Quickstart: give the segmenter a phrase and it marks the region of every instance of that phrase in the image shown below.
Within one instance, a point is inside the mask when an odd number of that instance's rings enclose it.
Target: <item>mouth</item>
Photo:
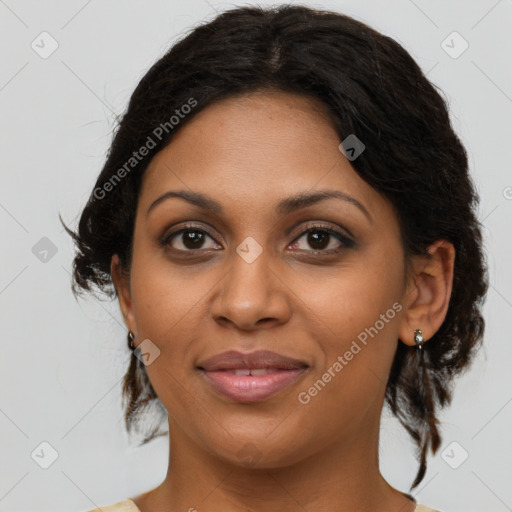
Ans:
[[[213,357],[199,364],[197,368],[205,377],[207,382],[217,393],[236,402],[252,403],[264,400],[293,385],[309,367],[305,362],[268,351],[259,351],[247,354],[235,351],[228,351]]]
[[[223,371],[227,373],[236,375],[241,376],[246,376],[265,375],[275,373],[286,370],[282,368],[256,368],[252,369],[246,368],[239,368],[235,369],[217,370],[219,371]]]

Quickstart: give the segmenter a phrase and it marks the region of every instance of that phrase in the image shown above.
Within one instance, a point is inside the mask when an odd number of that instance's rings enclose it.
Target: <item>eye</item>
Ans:
[[[336,253],[341,251],[345,248],[349,248],[354,246],[354,242],[343,233],[341,232],[325,226],[316,225],[309,228],[296,239],[290,247],[308,252],[317,253]],[[300,247],[299,241],[303,239],[305,240],[304,245],[308,245],[313,248],[313,251]]]
[[[161,243],[162,246],[169,247],[178,251],[188,252],[200,249],[211,249],[222,248],[217,244],[210,244],[210,247],[205,247],[205,240],[208,238],[214,242],[213,238],[205,231],[196,227],[191,225],[165,236]]]
[[[342,232],[326,226],[318,225],[313,225],[301,234],[289,247],[295,250],[309,252],[315,254],[328,254],[341,252],[343,250],[354,246],[354,241]],[[199,250],[217,250],[222,248],[206,231],[193,225],[186,225],[186,226],[163,237],[160,243],[161,246],[178,252],[191,252]],[[303,245],[308,245],[314,250],[310,250],[306,247],[300,247],[302,238],[304,240]],[[207,246],[206,241],[211,239],[210,246]]]

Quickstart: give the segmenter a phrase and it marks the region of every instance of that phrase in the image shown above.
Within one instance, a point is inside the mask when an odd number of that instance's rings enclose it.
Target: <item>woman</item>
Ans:
[[[274,8],[236,8],[199,27],[172,47],[140,81],[120,122],[105,165],[81,217],[77,233],[72,233],[78,249],[74,264],[74,293],[98,288],[118,298],[133,355],[124,385],[127,431],[134,429],[148,406],[155,405],[167,414],[170,450],[167,477],[157,488],[100,510],[156,512],[174,510],[202,511],[277,510],[424,512],[433,510],[388,484],[379,471],[378,450],[380,415],[386,402],[418,445],[419,470],[410,489],[422,482],[429,450],[434,454],[441,442],[436,413],[450,402],[452,378],[471,363],[485,328],[481,310],[487,287],[487,273],[475,211],[478,197],[468,173],[466,152],[451,126],[445,102],[401,45],[348,16],[294,5]],[[164,433],[153,429],[144,442]]]

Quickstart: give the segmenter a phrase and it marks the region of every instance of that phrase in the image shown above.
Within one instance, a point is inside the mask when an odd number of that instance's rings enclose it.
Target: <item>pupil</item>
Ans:
[[[320,244],[320,247],[314,247],[318,249],[322,249],[324,248],[328,245],[328,241],[329,233],[324,232],[320,231],[315,231],[317,232],[310,232],[308,241],[311,245],[315,246],[315,244]],[[319,239],[321,239],[320,241],[319,243]]]
[[[193,249],[197,248],[197,242],[202,242],[202,233],[197,232],[193,231],[189,231],[185,233],[186,235],[184,241],[184,245],[188,248]]]

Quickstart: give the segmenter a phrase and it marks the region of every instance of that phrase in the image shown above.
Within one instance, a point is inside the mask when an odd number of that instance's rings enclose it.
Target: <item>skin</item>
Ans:
[[[152,384],[169,415],[170,448],[168,473],[160,486],[133,499],[142,512],[207,510],[211,512],[250,511],[413,512],[415,503],[387,483],[378,470],[379,425],[386,383],[398,342],[414,348],[414,329],[423,329],[425,341],[432,337],[445,319],[452,287],[454,250],[450,243],[440,240],[430,247],[431,258],[415,257],[407,280],[398,220],[390,202],[360,178],[338,148],[340,140],[322,104],[298,95],[268,91],[222,100],[197,113],[151,161],[143,180],[135,222],[133,258],[129,276],[122,272],[117,255],[112,256],[112,274],[126,326],[135,334],[135,346],[149,338],[161,353],[146,369]],[[259,403],[236,403],[217,394],[195,367],[200,361],[229,349],[249,352],[264,348],[305,361],[310,367],[294,385]],[[374,325],[397,302],[402,309],[355,355],[307,405],[298,402],[298,393],[308,390],[366,328]],[[370,219],[352,202],[329,198],[285,215],[275,213],[275,204],[290,195],[326,189],[341,191],[360,202],[368,212]],[[221,204],[225,213],[211,213],[176,197],[165,200],[146,213],[152,203],[171,189],[193,191],[209,196]],[[183,234],[173,237],[166,248],[158,244],[161,238],[184,227],[186,221],[205,232],[202,243],[185,245]],[[330,235],[318,243],[305,232],[312,226],[328,227],[354,236],[352,248]],[[262,253],[250,264],[235,250],[250,235],[261,247]],[[252,466],[238,453],[254,453]],[[340,249],[337,254],[312,253]]]

